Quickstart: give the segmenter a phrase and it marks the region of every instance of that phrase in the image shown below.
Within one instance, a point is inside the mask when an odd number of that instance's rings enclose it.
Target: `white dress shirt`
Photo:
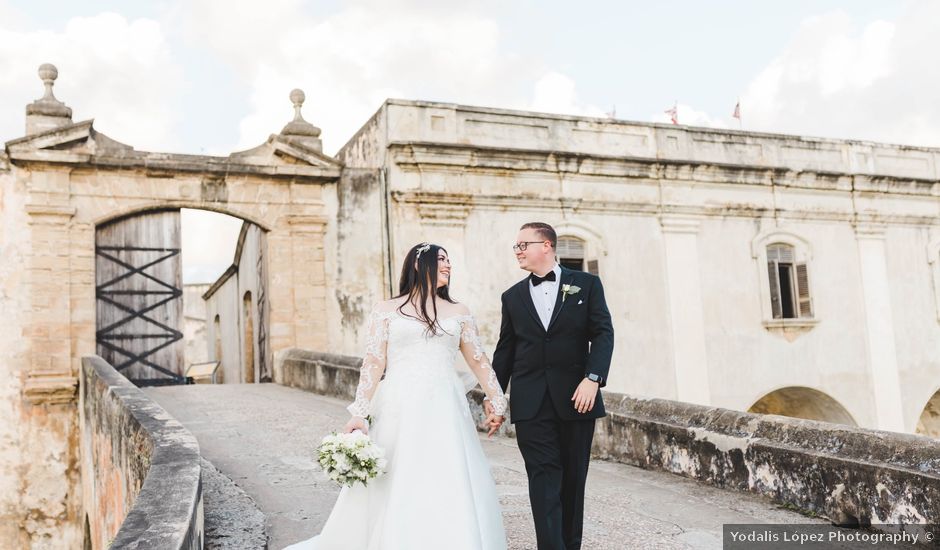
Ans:
[[[529,288],[531,296],[537,312],[544,328],[547,330],[550,323],[557,297],[560,282],[561,270],[560,265],[556,264],[553,269],[556,279],[555,281],[544,281],[538,286],[533,285],[531,279],[529,281]]]

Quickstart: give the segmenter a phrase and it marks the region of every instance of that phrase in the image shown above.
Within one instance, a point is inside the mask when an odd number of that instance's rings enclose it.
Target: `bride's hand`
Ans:
[[[343,433],[350,433],[356,430],[360,430],[363,434],[368,435],[368,424],[363,418],[354,416],[353,415],[343,428]]]
[[[505,420],[505,416],[500,416],[493,413],[488,413],[487,417],[480,427],[482,428],[489,427],[488,435],[486,436],[490,437],[499,430],[499,429]]]

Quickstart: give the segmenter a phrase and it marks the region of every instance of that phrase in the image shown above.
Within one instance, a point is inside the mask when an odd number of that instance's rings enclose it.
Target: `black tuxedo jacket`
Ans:
[[[606,381],[613,349],[613,328],[600,279],[596,276],[562,267],[555,307],[548,329],[544,328],[531,297],[528,277],[511,287],[502,294],[502,319],[499,339],[493,358],[493,367],[504,392],[511,381],[511,422],[532,419],[536,415],[547,390],[550,394],[557,416],[564,420],[588,419],[606,416],[599,391],[592,411],[581,414],[575,409],[571,399],[577,387],[588,374],[596,374]],[[562,299],[563,285],[578,286],[581,290]]]

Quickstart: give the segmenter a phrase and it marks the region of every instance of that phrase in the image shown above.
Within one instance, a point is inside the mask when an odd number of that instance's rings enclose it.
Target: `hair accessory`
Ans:
[[[429,243],[425,242],[426,243],[420,243],[418,246],[416,259],[419,259],[421,254],[425,252],[429,251],[431,245]]]

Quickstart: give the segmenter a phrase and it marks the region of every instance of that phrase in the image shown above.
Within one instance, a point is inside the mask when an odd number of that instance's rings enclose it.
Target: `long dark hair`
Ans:
[[[427,325],[427,334],[437,334],[437,328],[443,330],[438,322],[437,302],[438,298],[451,303],[457,303],[449,296],[449,284],[439,288],[437,287],[438,275],[438,251],[448,252],[438,245],[427,243],[419,243],[411,248],[404,259],[399,284],[399,294],[395,298],[408,297],[398,308],[398,312],[405,316],[414,318]],[[403,308],[409,303],[413,303],[417,316],[405,312]],[[431,298],[431,312],[428,311],[428,297]]]

